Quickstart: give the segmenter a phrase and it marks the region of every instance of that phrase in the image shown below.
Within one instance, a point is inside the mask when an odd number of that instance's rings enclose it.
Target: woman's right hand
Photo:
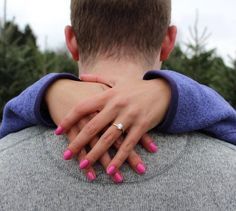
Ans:
[[[57,124],[68,114],[71,109],[81,101],[85,99],[109,89],[109,87],[105,85],[96,83],[89,83],[73,81],[65,79],[62,79],[55,82],[47,91],[45,98],[48,108],[50,114],[53,121]],[[139,155],[133,150],[128,158],[128,161],[132,169],[141,174],[145,172],[145,167]],[[86,117],[85,117],[79,122],[74,125],[66,134],[70,143],[75,138],[87,122],[91,120],[91,115]],[[146,134],[142,138],[141,143],[147,151],[154,153],[157,150],[150,149],[149,143],[154,141]],[[107,151],[99,160],[103,167],[106,169],[111,160],[110,156]],[[88,179],[92,182],[96,177],[96,173],[92,166],[84,171]],[[118,183],[123,181],[123,177],[120,171],[119,170],[114,174],[112,176],[113,181]],[[83,148],[78,157],[79,161],[83,160],[86,156],[87,152]],[[100,137],[95,137],[90,144],[90,149],[96,144]],[[122,143],[122,138],[114,143],[116,150],[120,147]],[[143,164],[143,168],[136,168],[140,163]]]
[[[144,165],[142,160],[140,156],[133,150],[129,156],[127,160],[130,166],[133,170],[139,174],[143,174],[144,172],[142,168],[137,169],[137,164],[138,166],[141,162]],[[71,128],[67,135],[69,142],[74,139],[85,125],[91,120],[92,116],[91,117],[87,117],[83,119],[77,124]],[[83,170],[86,176],[89,181],[94,181],[96,178],[96,172],[92,166],[88,168]],[[105,170],[108,166],[112,159],[111,158],[108,152],[106,152],[99,160],[99,161]],[[118,169],[115,174],[111,175],[110,175],[112,179],[115,183],[121,183],[123,180],[123,176],[119,169]],[[87,151],[83,148],[78,156],[78,161],[80,162],[85,159],[86,155],[87,155]],[[123,138],[121,137],[115,142],[114,147],[118,150],[123,142]],[[144,146],[148,144],[150,138],[147,134],[142,138],[141,142]],[[99,139],[99,137],[95,137],[90,143],[90,148],[92,149],[97,143]]]
[[[86,118],[76,125],[72,127],[70,131],[67,134],[67,136],[70,143],[77,135],[80,131],[83,126],[90,120],[88,119],[87,121]],[[89,181],[91,182],[95,180],[96,178],[96,172],[93,167],[89,167],[88,169],[83,170],[88,180]],[[111,160],[110,155],[107,153],[105,153],[101,158],[99,161],[103,167],[104,168],[106,169],[108,165]],[[112,175],[112,180],[116,183],[121,183],[123,180],[123,176],[121,172],[119,171],[117,171],[115,175]],[[87,154],[87,152],[85,148],[83,148],[78,156],[78,162],[82,161],[86,156]],[[90,143],[90,148],[94,148],[92,147],[97,143],[98,139],[98,138],[95,137]]]

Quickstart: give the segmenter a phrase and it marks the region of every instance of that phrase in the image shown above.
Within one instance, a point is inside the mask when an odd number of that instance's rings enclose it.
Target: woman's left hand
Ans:
[[[80,152],[82,148],[88,144],[93,138],[104,130],[104,128],[108,128],[102,135],[97,143],[86,156],[85,160],[88,164],[85,168],[93,165],[114,143],[122,134],[125,134],[125,138],[113,160],[110,163],[107,169],[107,173],[111,175],[123,164],[136,145],[145,133],[159,124],[163,119],[168,109],[171,96],[171,91],[167,82],[162,79],[157,79],[148,81],[140,80],[129,80],[118,83],[110,82],[98,77],[90,75],[84,75],[81,80],[93,82],[105,83],[113,87],[96,96],[79,103],[64,119],[59,125],[65,132],[71,128],[78,120],[87,115],[97,112],[99,112],[81,131],[78,135],[69,145],[67,150],[70,150],[74,155]]]

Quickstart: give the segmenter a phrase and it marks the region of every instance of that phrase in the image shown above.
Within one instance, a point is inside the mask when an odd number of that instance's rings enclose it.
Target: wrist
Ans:
[[[171,99],[171,87],[168,81],[163,78],[156,78],[158,79],[154,79],[147,81],[150,85],[150,89],[152,89],[154,94],[154,91],[156,95],[157,91],[160,96],[165,102],[167,107],[169,106]]]
[[[148,80],[147,82],[149,83],[150,87],[150,93],[154,100],[154,109],[156,109],[157,113],[155,114],[154,115],[158,117],[157,121],[158,125],[160,125],[164,122],[166,117],[169,110],[171,99],[171,87],[168,81],[162,78],[158,78],[156,79]]]
[[[49,86],[45,93],[45,95],[44,99],[47,106],[49,107],[50,105],[53,101],[55,99],[59,100],[60,96],[64,96],[63,95],[66,89],[67,90],[71,88],[74,88],[74,86],[78,85],[78,82],[67,79],[59,79]]]
[[[172,71],[164,70],[160,71],[150,71],[145,74],[144,79],[145,80],[164,79],[167,81],[170,87],[171,93],[171,98],[169,103],[169,107],[167,112],[161,124],[158,125],[158,130],[160,131],[164,131],[164,132],[168,131],[172,124],[176,115],[179,102],[179,90],[177,84],[179,78],[178,76],[179,74]]]
[[[87,99],[94,95],[95,95],[103,91],[108,88],[106,86],[98,83],[80,82],[66,79],[62,79],[53,83],[48,89],[45,95],[45,101],[52,119],[57,124],[67,115],[70,110],[74,108],[74,106],[75,106],[82,101]]]
[[[63,78],[64,79],[78,80],[79,79],[75,76],[71,74],[65,73],[51,73],[46,75],[37,82],[35,83],[36,95],[36,100],[34,106],[34,113],[37,120],[40,124],[51,127],[54,126],[54,123],[50,116],[48,112],[48,109],[45,100],[45,96],[46,92],[51,85],[56,81]]]
[[[79,97],[79,96],[78,92],[76,96],[75,92],[70,91],[72,90],[76,91],[79,87],[80,82],[67,79],[60,79],[56,81],[46,90],[45,97],[44,99],[50,115],[53,120],[57,125],[66,114],[76,103]]]

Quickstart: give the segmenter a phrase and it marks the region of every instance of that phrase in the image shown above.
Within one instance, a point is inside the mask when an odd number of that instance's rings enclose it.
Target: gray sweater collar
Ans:
[[[153,154],[146,151],[142,147],[138,146],[136,150],[142,158],[147,168],[147,172],[141,176],[137,174],[130,168],[128,164],[123,165],[121,169],[125,179],[124,183],[132,183],[141,182],[158,176],[164,173],[174,166],[177,161],[184,155],[187,149],[188,145],[188,135],[184,135],[178,136],[179,135],[169,136],[168,134],[168,138],[163,134],[159,136],[153,133],[149,133],[155,139],[159,149],[157,153]],[[66,137],[56,137],[51,130],[51,132],[46,131],[42,136],[45,147],[45,157],[52,159],[54,163],[56,168],[67,174],[68,176],[73,177],[78,180],[85,181],[86,179],[84,175],[78,167],[78,161],[75,159],[71,161],[64,161],[62,158],[62,152],[66,149],[67,143]],[[104,170],[100,164],[96,164],[95,167],[97,174],[97,180],[93,183],[113,183],[107,174],[106,175]],[[165,140],[168,139],[168,141]]]

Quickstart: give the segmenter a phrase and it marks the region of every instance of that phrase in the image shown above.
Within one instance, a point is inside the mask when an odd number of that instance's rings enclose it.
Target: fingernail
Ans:
[[[71,150],[67,150],[65,151],[63,156],[64,160],[70,160],[72,158],[73,154]]]
[[[115,172],[115,166],[110,166],[107,170],[107,174],[110,175],[114,174]]]
[[[89,161],[87,160],[82,160],[79,165],[80,169],[84,169],[88,167],[89,163]]]
[[[96,177],[92,172],[88,172],[87,175],[87,179],[91,182],[95,180],[96,178]]]
[[[114,182],[118,183],[122,183],[123,181],[123,177],[120,173],[116,172],[118,173],[115,173],[114,177],[113,175]]]
[[[138,173],[139,174],[144,174],[146,171],[146,169],[144,165],[140,163],[140,164],[137,165],[136,170]]]
[[[156,153],[158,150],[158,148],[153,142],[149,144],[150,151],[154,153]]]
[[[60,125],[55,131],[55,135],[62,135],[64,131],[64,130]]]

